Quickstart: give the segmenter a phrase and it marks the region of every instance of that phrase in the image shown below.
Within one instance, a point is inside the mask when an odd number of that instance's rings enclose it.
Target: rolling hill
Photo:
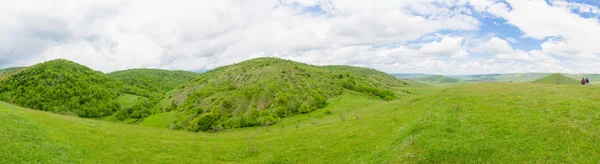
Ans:
[[[541,83],[558,84],[580,84],[580,80],[574,79],[566,76],[562,74],[550,74],[534,81],[532,82],[535,83]]]
[[[4,80],[11,76],[12,75],[17,73],[25,69],[27,67],[10,67],[12,68],[1,69],[0,72],[0,81]]]
[[[198,73],[186,71],[175,71],[156,69],[128,69],[130,70],[125,70],[113,72],[108,74],[111,77],[118,79],[123,82],[132,86],[151,91],[157,93],[163,93],[173,89],[178,86],[198,76]]]
[[[174,124],[170,126],[175,129],[183,129],[191,131],[210,131],[222,129],[274,124],[282,118],[301,113],[307,113],[325,107],[328,99],[338,96],[345,90],[352,90],[378,99],[391,100],[398,98],[398,94],[390,88],[401,86],[408,86],[415,83],[399,79],[387,74],[371,69],[346,66],[326,66],[322,67],[274,58],[258,58],[239,63],[214,69],[201,74],[191,82],[175,91],[169,96],[172,103],[170,110],[176,111]]]
[[[13,74],[6,79],[0,82],[0,99],[4,101],[16,104],[38,110],[49,111],[63,114],[76,115],[82,117],[100,117],[110,115],[121,109],[119,105],[116,101],[117,97],[126,93],[143,94],[147,92],[138,88],[127,85],[100,72],[92,70],[85,66],[67,60],[57,59],[34,65]]]
[[[419,81],[428,82],[444,84],[445,83],[456,83],[461,81],[453,78],[452,78],[440,75],[431,75],[429,76],[422,76],[415,79],[415,80]]]
[[[543,85],[528,83],[479,83],[453,86],[447,89],[425,86],[431,92],[386,102],[354,91],[345,90],[340,96],[330,99],[326,107],[311,113],[290,116],[275,126],[265,127],[254,127],[223,131],[219,133],[195,133],[108,122],[61,115],[18,107],[0,102],[0,159],[0,163],[487,163],[597,163],[600,159],[600,122],[598,118],[600,101],[595,101],[600,95],[599,88],[595,86],[585,87],[570,85]]]
[[[508,74],[490,74],[468,75],[457,75],[447,76],[449,77],[464,81],[481,82],[510,82],[508,81],[517,82],[530,82],[548,75],[548,73],[512,73]]]

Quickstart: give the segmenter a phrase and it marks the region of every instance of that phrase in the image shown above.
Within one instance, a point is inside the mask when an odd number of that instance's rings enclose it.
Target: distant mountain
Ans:
[[[441,83],[439,84],[446,83],[455,83],[460,82],[460,80],[444,76],[440,75],[431,75],[427,76],[422,76],[415,78],[415,80],[420,81],[436,83]]]
[[[167,91],[171,90],[180,85],[198,76],[199,74],[194,72],[184,71],[176,71],[156,69],[130,69],[128,70],[118,71],[107,74],[111,77],[118,79],[127,84],[158,93],[163,93]]]
[[[536,80],[532,82],[535,83],[542,83],[559,84],[580,84],[580,80],[574,79],[566,76],[562,74],[551,74]]]
[[[447,76],[449,77],[464,81],[479,82],[507,82],[511,81],[516,82],[532,82],[532,81],[543,77],[549,74],[547,73],[511,73],[509,74],[489,74],[467,75],[451,75]]]
[[[417,74],[419,73],[412,74],[408,74],[394,73],[396,74],[391,74],[391,75],[396,77],[408,79],[412,79],[425,76],[430,76],[430,74]]]

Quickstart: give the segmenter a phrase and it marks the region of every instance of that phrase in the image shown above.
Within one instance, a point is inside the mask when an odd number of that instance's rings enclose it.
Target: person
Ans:
[[[590,85],[589,82],[589,80],[587,76],[585,79],[586,85]]]
[[[586,84],[585,79],[586,78],[582,78],[581,80],[581,84],[584,85]]]

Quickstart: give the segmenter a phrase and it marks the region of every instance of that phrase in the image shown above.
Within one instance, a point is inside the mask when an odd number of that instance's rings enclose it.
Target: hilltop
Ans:
[[[301,113],[307,113],[325,107],[328,99],[341,95],[344,90],[351,90],[377,99],[392,100],[398,98],[397,92],[392,90],[392,87],[408,86],[412,83],[372,69],[344,66],[327,66],[323,67],[274,58],[258,58],[239,63],[214,69],[201,74],[186,85],[176,90],[169,96],[172,103],[169,110],[176,110],[174,123],[170,126],[175,129],[184,129],[192,131],[209,131],[221,129],[274,124],[282,118]]]
[[[178,86],[198,76],[198,73],[186,71],[175,71],[156,69],[128,69],[130,70],[125,70],[113,72],[108,74],[111,77],[118,79],[126,84],[157,93],[163,93],[173,89]]]
[[[135,87],[132,87],[108,76],[101,72],[95,71],[87,67],[68,60],[61,59],[57,59],[34,65],[16,72],[4,80],[0,82],[0,99],[7,102],[34,109],[64,114],[75,115],[82,117],[99,117],[111,115],[121,108],[116,99],[125,93],[130,93],[140,95],[148,94],[148,92]]]
[[[559,84],[580,84],[580,80],[574,79],[566,76],[562,74],[560,74],[556,73],[558,74],[552,74],[545,76],[542,78],[533,81],[533,83],[542,83]]]

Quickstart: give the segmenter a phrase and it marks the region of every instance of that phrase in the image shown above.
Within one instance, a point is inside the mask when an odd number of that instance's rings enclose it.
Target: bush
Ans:
[[[218,116],[212,113],[208,113],[200,116],[190,122],[192,125],[192,131],[209,131],[213,130],[213,126],[217,126]]]

